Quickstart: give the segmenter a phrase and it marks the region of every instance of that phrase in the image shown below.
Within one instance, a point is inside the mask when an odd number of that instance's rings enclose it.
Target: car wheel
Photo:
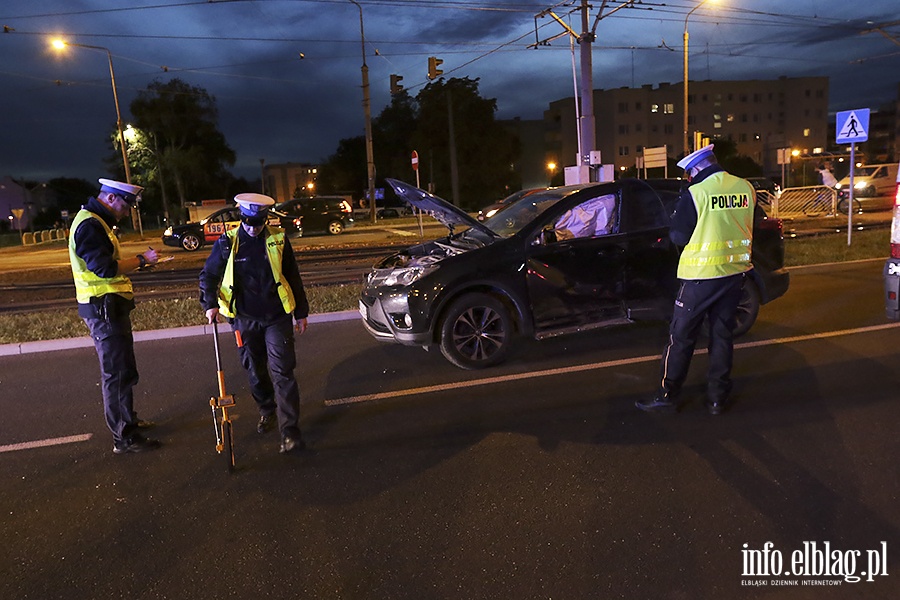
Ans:
[[[463,296],[453,302],[447,311],[441,325],[440,349],[445,358],[458,367],[465,369],[481,369],[503,362],[510,349],[513,325],[508,309],[498,298],[482,293],[472,293]]]
[[[757,319],[760,307],[760,295],[756,285],[750,278],[745,278],[741,291],[741,295],[736,314],[736,326],[734,332],[735,337],[742,335],[750,329]]]
[[[192,252],[198,250],[202,245],[202,241],[199,236],[191,233],[183,235],[181,243],[182,247],[187,251]]]
[[[333,235],[337,235],[343,232],[344,227],[342,222],[338,220],[333,220],[328,225],[328,232]]]

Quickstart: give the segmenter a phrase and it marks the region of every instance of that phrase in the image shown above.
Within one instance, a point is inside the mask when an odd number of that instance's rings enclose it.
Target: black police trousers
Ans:
[[[237,317],[232,321],[232,330],[240,332],[239,358],[248,375],[251,392],[261,415],[276,414],[281,436],[299,436],[299,389],[294,372],[296,361],[292,316],[286,314],[274,321],[266,323]]]
[[[658,397],[677,400],[686,377],[703,322],[708,318],[709,324],[707,397],[710,402],[725,402],[732,388],[731,373],[733,358],[733,334],[736,324],[736,314],[740,299],[744,273],[721,278],[704,280],[681,280],[675,302],[674,313],[670,326],[669,339],[662,358]]]
[[[130,444],[131,437],[137,430],[136,424],[137,418],[133,409],[133,387],[138,383],[139,377],[136,365],[132,329],[130,318],[127,313],[113,317],[101,318],[83,317],[89,330],[99,359],[101,375],[101,383],[106,423],[112,433],[115,445],[120,446]]]

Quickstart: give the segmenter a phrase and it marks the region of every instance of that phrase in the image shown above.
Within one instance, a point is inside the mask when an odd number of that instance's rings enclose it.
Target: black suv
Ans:
[[[314,232],[326,232],[333,235],[341,234],[347,227],[352,227],[354,223],[352,206],[346,198],[339,196],[318,196],[309,198],[295,198],[276,205],[275,210],[286,215],[287,219],[294,222],[294,227],[282,220],[282,227],[288,230],[301,230],[305,233]]]
[[[651,180],[623,179],[616,182],[543,189],[503,205],[494,215],[481,223],[440,198],[397,180],[387,180],[398,195],[412,205],[430,214],[450,229],[450,236],[411,247],[378,262],[366,279],[359,306],[365,327],[376,339],[420,346],[439,345],[446,359],[464,369],[483,368],[503,361],[517,333],[540,339],[565,333],[643,320],[670,319],[677,287],[676,271],[680,251],[668,238],[669,219],[683,182],[679,180]],[[782,223],[757,210],[751,258],[755,267],[745,279],[736,334],[746,332],[755,321],[761,305],[786,293],[790,277],[784,266]],[[454,234],[456,226],[467,228]]]

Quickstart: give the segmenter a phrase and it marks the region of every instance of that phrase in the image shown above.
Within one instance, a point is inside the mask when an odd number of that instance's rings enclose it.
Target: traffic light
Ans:
[[[391,95],[397,95],[403,91],[403,86],[398,82],[402,81],[403,77],[395,74],[390,74],[390,91]]]
[[[443,63],[443,60],[439,59],[435,57],[428,57],[428,79],[433,80],[443,74],[443,70],[436,68]]]

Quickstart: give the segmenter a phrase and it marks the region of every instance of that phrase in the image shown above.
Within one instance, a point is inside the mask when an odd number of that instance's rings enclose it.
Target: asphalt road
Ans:
[[[138,343],[141,376],[136,403],[141,416],[157,421],[162,450],[144,455],[115,456],[102,419],[95,354],[91,348],[0,357],[0,598],[82,599],[89,598],[591,599],[596,598],[896,598],[900,593],[900,495],[897,384],[900,327],[884,322],[879,260],[847,265],[793,270],[790,293],[762,310],[758,324],[736,349],[735,406],[721,417],[708,416],[702,406],[704,355],[696,356],[686,395],[689,403],[679,415],[655,417],[633,409],[634,401],[651,393],[666,329],[661,325],[641,325],[523,344],[504,366],[481,372],[460,372],[435,352],[375,343],[356,320],[314,324],[298,341],[304,429],[312,449],[299,456],[279,456],[275,434],[255,434],[255,411],[230,341],[222,337],[226,385],[237,397],[236,441],[238,472],[227,475],[224,458],[216,454],[208,398],[217,393],[212,340],[202,336]],[[809,568],[816,550],[835,554],[831,569],[846,574],[879,573],[854,584],[840,576],[755,576],[747,573],[749,550],[762,551],[769,542],[764,564],[790,571],[795,551]],[[27,447],[41,439],[67,443]]]

